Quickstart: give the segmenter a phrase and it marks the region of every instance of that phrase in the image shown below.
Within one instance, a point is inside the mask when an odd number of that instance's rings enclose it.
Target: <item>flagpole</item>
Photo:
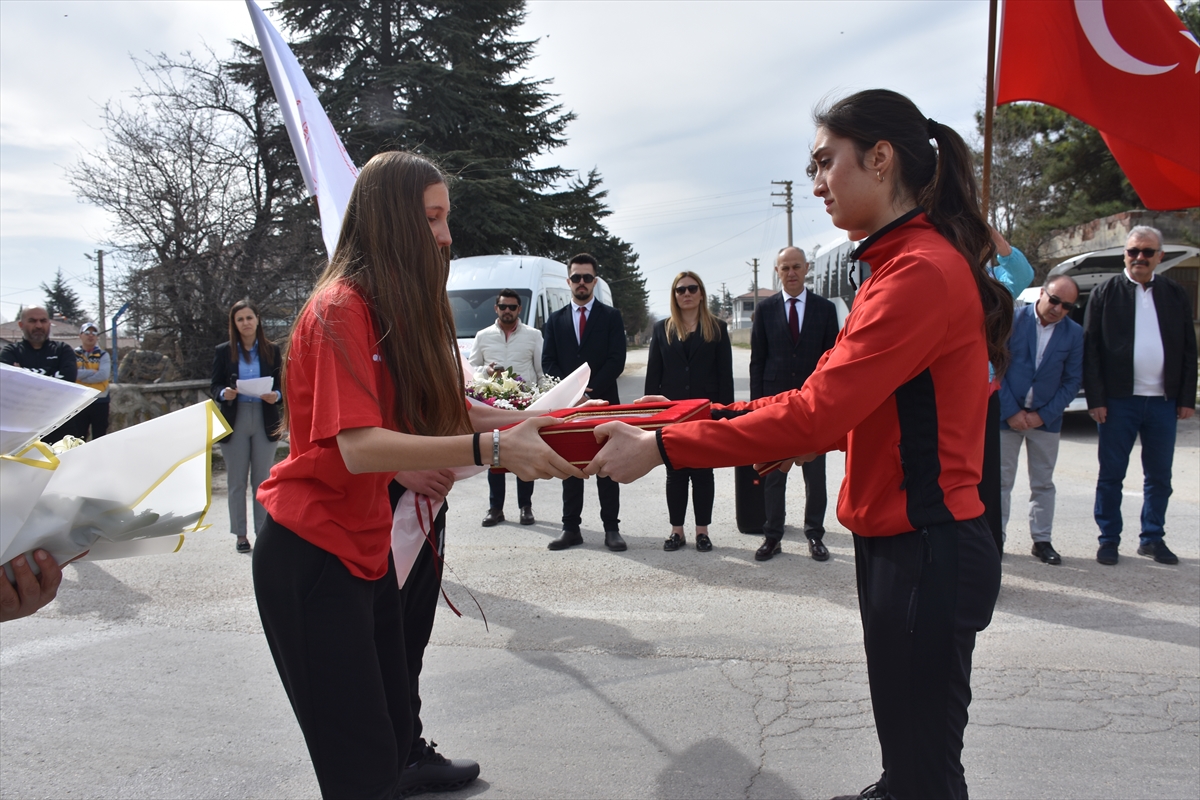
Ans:
[[[988,42],[983,154],[981,198],[982,214],[986,221],[989,213],[991,186],[992,147],[995,91],[995,54],[998,0],[989,0]]]

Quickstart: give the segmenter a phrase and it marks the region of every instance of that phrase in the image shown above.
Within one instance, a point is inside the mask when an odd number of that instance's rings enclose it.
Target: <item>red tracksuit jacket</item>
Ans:
[[[846,475],[838,498],[837,517],[850,531],[865,536],[895,535],[933,524],[974,519],[984,512],[977,488],[981,478],[988,386],[988,363],[979,290],[964,258],[917,209],[876,233],[859,248],[859,258],[871,265],[871,276],[862,284],[842,332],[802,389],[713,409],[752,412],[733,418],[667,426],[661,433],[661,449],[673,468],[706,468],[775,461],[807,453],[846,449]]]

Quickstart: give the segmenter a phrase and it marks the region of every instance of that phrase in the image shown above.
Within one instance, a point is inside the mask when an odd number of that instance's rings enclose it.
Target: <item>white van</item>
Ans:
[[[568,269],[566,265],[548,258],[518,255],[488,255],[451,260],[447,287],[456,327],[459,347],[465,356],[469,356],[476,332],[496,322],[495,303],[500,290],[507,288],[516,292],[521,299],[522,315],[521,321],[540,330],[551,313],[571,302],[571,294],[567,279]],[[612,305],[612,289],[601,279],[597,279],[595,291],[596,298],[605,304]]]

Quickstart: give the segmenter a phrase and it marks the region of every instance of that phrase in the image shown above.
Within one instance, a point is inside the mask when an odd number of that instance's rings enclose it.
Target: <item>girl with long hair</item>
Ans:
[[[871,266],[834,348],[827,352],[802,389],[725,407],[723,412],[742,416],[669,426],[656,434],[613,422],[598,429],[609,441],[586,471],[628,482],[662,462],[673,468],[734,466],[750,459],[787,468],[833,449],[846,449],[846,475],[837,503],[839,520],[852,532],[869,681],[884,770],[882,778],[858,796],[877,798],[967,797],[961,754],[970,698],[970,663],[977,633],[989,624],[1000,584],[999,551],[984,518],[979,489],[989,386],[988,361],[1001,373],[1009,360],[1004,347],[1011,327],[1012,297],[985,269],[995,248],[979,208],[970,152],[957,132],[924,116],[908,98],[887,90],[869,90],[852,95],[818,111],[809,174],[834,224],[862,242],[851,257]]]
[[[726,324],[710,312],[704,282],[693,272],[685,271],[678,274],[672,282],[670,297],[671,316],[654,324],[649,350],[645,386],[646,396],[661,396],[674,400],[702,398],[725,404],[733,402],[732,348]],[[667,469],[666,492],[671,531],[664,544],[664,551],[675,551],[685,546],[684,524],[687,510],[689,481],[692,487],[696,550],[703,552],[712,551],[712,544],[708,533],[715,493],[713,469]]]
[[[464,785],[478,776],[478,764],[444,759],[420,737],[418,678],[436,607],[444,510],[431,526],[438,553],[425,546],[401,588],[391,553],[392,509],[412,491],[441,502],[453,482],[451,467],[488,464],[506,467],[524,479],[581,477],[581,473],[543,443],[537,430],[553,419],[530,420],[502,433],[494,429],[532,414],[479,407],[468,414],[448,295],[449,197],[444,175],[431,162],[410,153],[388,152],[373,157],[361,171],[347,206],[337,249],[293,327],[285,372],[291,450],[258,492],[268,514],[256,544],[253,567],[256,596],[268,644],[307,743],[323,797],[383,798]]]
[[[229,312],[229,341],[217,344],[212,371],[212,393],[226,419],[233,424],[233,432],[219,443],[226,468],[231,532],[237,537],[236,550],[241,553],[251,553],[247,529],[246,494],[247,478],[255,497],[261,483],[267,478],[274,462],[277,443],[280,438],[281,360],[280,349],[265,336],[258,308],[248,298],[235,302]],[[237,391],[237,380],[271,377],[272,389],[266,393],[250,394]],[[255,498],[253,511],[254,531],[258,531],[267,517],[265,507]]]

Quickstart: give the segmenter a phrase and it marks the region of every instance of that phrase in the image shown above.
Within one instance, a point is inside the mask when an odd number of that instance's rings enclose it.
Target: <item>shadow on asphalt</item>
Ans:
[[[132,620],[138,616],[140,607],[150,600],[149,596],[132,589],[112,576],[97,563],[81,561],[72,563],[65,570],[55,604],[58,615],[66,617],[95,617],[108,621]],[[75,578],[71,577],[73,571]]]

